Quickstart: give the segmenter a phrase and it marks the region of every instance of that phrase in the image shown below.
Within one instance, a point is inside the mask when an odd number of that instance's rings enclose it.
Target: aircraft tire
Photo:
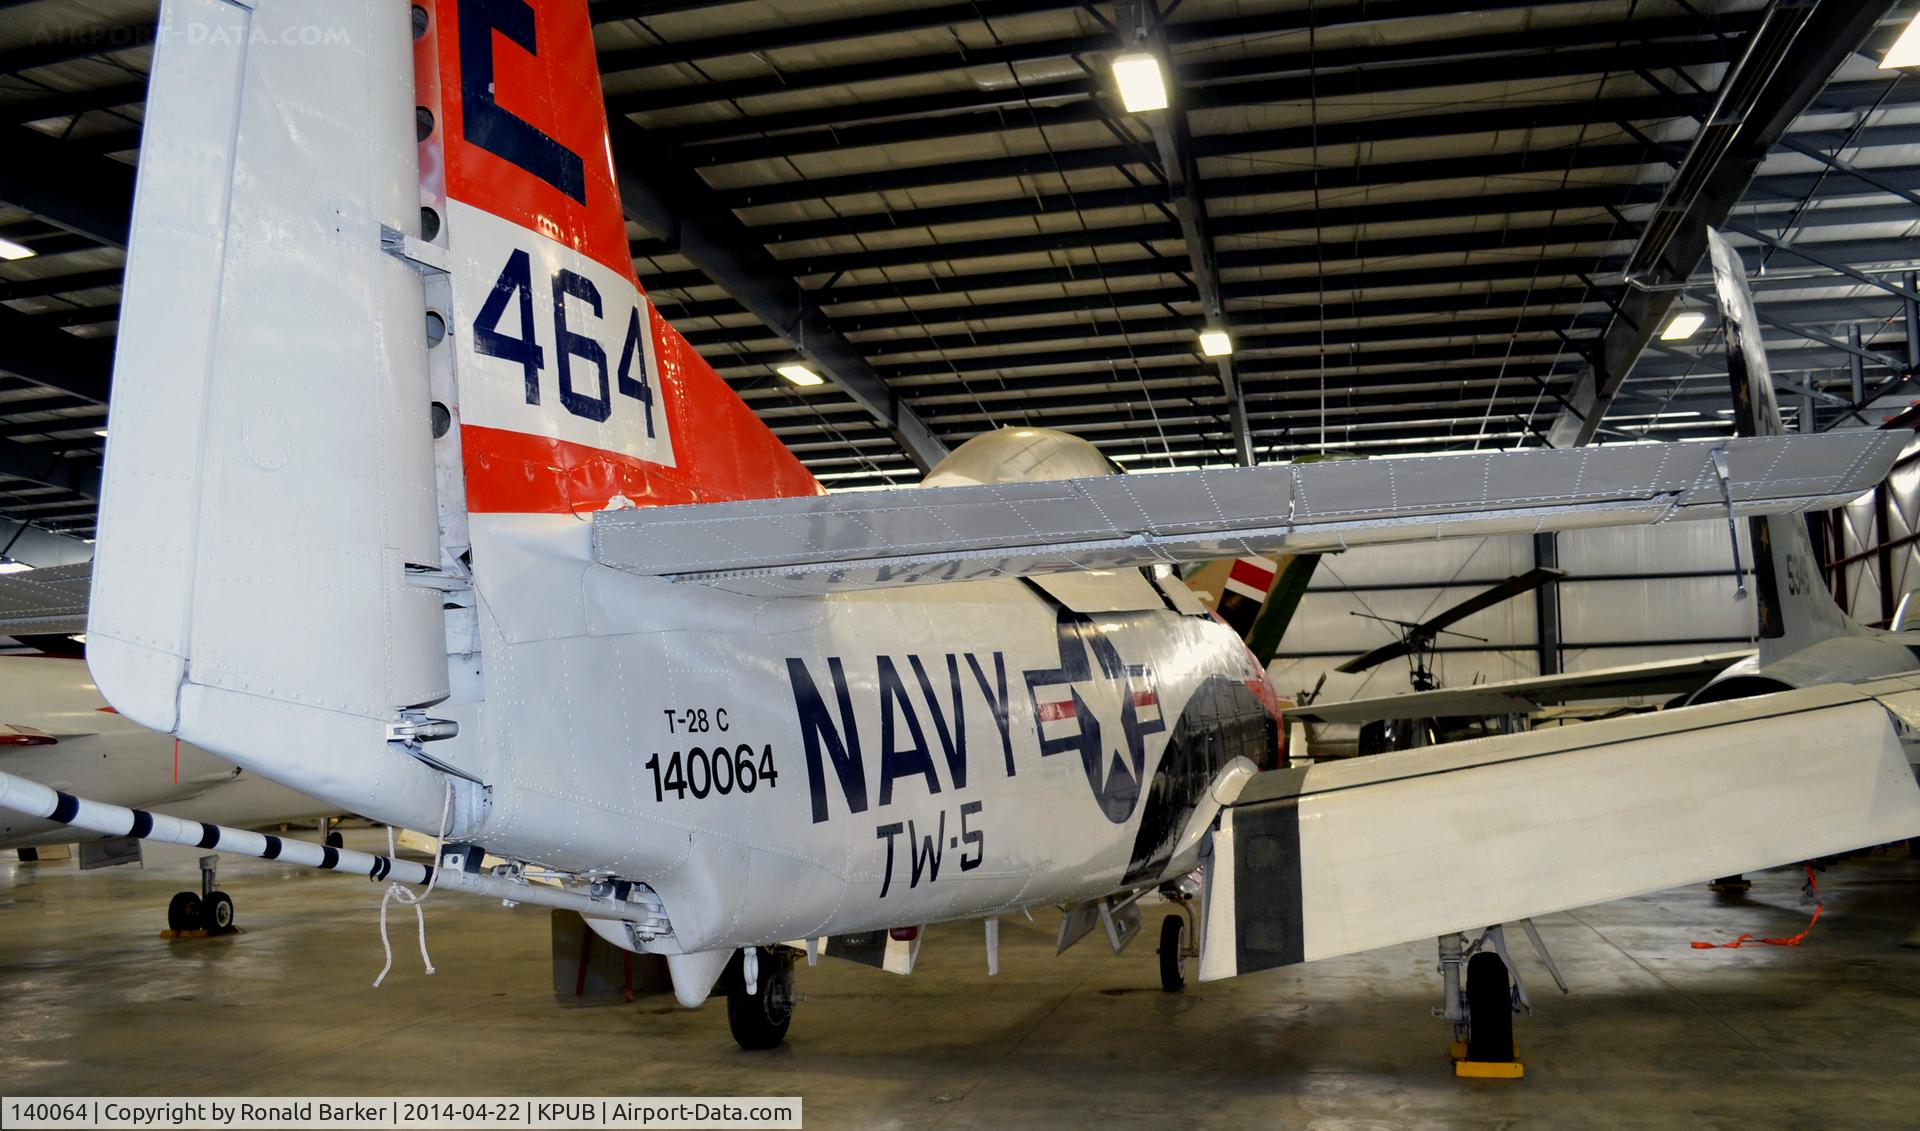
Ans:
[[[1511,1062],[1514,1057],[1512,1000],[1508,973],[1504,960],[1494,951],[1481,951],[1470,959],[1467,968],[1466,996],[1470,1023],[1467,1060],[1479,1062]]]
[[[205,925],[210,931],[219,933],[232,929],[234,918],[234,905],[230,896],[220,891],[213,891],[203,909]]]
[[[344,841],[342,833],[337,830],[328,833],[325,839],[326,846],[332,848],[339,849],[344,847]]]
[[[187,891],[175,893],[170,902],[167,913],[168,929],[177,932],[201,929],[203,925],[201,901],[197,894]]]
[[[785,1041],[794,1008],[794,963],[792,953],[784,948],[760,948],[758,960],[758,984],[753,995],[746,992],[742,958],[737,953],[727,970],[727,1010],[730,1030],[737,1044],[745,1050],[763,1050],[775,1048]]]
[[[1186,927],[1184,916],[1178,913],[1170,913],[1163,920],[1158,951],[1161,988],[1170,993],[1182,991],[1186,982],[1182,952]]]

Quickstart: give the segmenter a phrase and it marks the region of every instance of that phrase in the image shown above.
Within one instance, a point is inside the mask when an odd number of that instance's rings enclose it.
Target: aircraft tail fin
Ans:
[[[532,4],[524,0],[434,0],[416,5],[426,24],[415,39],[414,61],[424,134],[419,143],[424,238],[448,251],[448,351],[458,400],[450,402],[469,512],[577,514],[603,508],[615,495],[642,506],[820,493],[814,479],[676,330],[659,316],[636,282],[610,148],[591,20],[585,0]]]
[[[1804,517],[1797,515],[1749,518],[1760,661],[1764,664],[1800,650],[1820,640],[1851,633],[1856,630],[1823,585]],[[1758,320],[1740,256],[1717,231],[1709,229],[1709,248],[1716,293],[1722,315],[1737,434],[1744,436],[1781,435],[1784,429]]]
[[[562,529],[618,496],[641,505],[818,493],[818,484],[645,299],[635,279],[613,176],[586,0],[336,0],[320,7],[300,0],[166,0],[156,41],[122,306],[89,628],[90,662],[100,688],[124,715],[181,736],[298,790],[401,826],[437,828],[447,799],[443,740],[456,728],[427,708],[479,697],[474,577],[512,572],[472,551],[470,516],[534,516]],[[456,789],[455,826],[482,796]]]

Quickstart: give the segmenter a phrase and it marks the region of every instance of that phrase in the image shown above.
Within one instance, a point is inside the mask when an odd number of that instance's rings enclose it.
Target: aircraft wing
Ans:
[[[1208,870],[1200,978],[1206,980],[1449,934],[1920,835],[1920,794],[1903,742],[1920,716],[1919,673],[1852,685],[1829,685],[1710,705],[1254,775],[1219,817]]]
[[[0,635],[77,633],[85,631],[91,574],[91,562],[72,565],[42,568],[0,575]]]
[[[1285,708],[1287,717],[1307,722],[1335,724],[1361,723],[1391,719],[1528,714],[1545,705],[1646,695],[1672,695],[1690,692],[1752,652],[1745,650],[1467,686]]]
[[[1248,554],[1334,550],[1356,545],[1726,517],[1711,452],[1725,449],[1734,504],[1745,513],[1775,513],[1829,507],[1866,491],[1884,475],[1903,443],[1903,437],[1862,430],[1811,435],[1445,455],[878,492],[602,511],[593,516],[593,557],[615,569],[761,597],[1193,561]]]

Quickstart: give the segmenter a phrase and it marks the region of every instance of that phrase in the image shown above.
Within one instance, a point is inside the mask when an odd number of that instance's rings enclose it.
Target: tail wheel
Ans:
[[[1163,919],[1158,952],[1161,986],[1165,992],[1180,992],[1186,983],[1184,971],[1185,964],[1184,947],[1186,928],[1184,916],[1174,912]]]
[[[168,908],[167,919],[169,929],[176,932],[195,930],[203,928],[201,899],[193,892],[181,891],[173,896]]]
[[[220,891],[213,891],[206,902],[203,910],[205,926],[213,932],[223,932],[232,929],[234,917],[234,906],[231,897]]]
[[[742,1049],[755,1050],[771,1049],[783,1043],[789,1028],[795,1004],[793,952],[784,948],[759,948],[757,963],[757,983],[752,994],[747,993],[741,954],[736,954],[727,970],[729,1027],[736,1042]]]
[[[1466,998],[1469,1022],[1467,1060],[1479,1062],[1511,1062],[1514,1058],[1512,998],[1508,970],[1499,953],[1481,950],[1470,959],[1467,968]]]

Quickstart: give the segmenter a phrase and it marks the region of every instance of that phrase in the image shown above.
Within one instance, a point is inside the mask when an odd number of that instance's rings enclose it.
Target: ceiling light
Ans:
[[[1225,330],[1211,329],[1202,332],[1199,337],[1200,348],[1205,357],[1221,357],[1230,356],[1233,350],[1231,338]]]
[[[1699,311],[1683,311],[1674,315],[1660,334],[1660,339],[1664,341],[1684,340],[1693,336],[1705,322],[1706,317],[1704,313]]]
[[[29,258],[34,256],[38,253],[33,249],[12,241],[0,239],[0,260],[14,261]]]
[[[824,379],[806,366],[798,364],[788,364],[777,367],[776,372],[792,384],[803,387],[817,386],[824,383]]]
[[[1168,105],[1167,93],[1158,59],[1152,54],[1143,52],[1118,56],[1113,61],[1112,68],[1126,112],[1133,113],[1165,109]]]
[[[1920,15],[1917,15],[1907,26],[1883,58],[1880,69],[1894,69],[1920,65]]]
[[[104,438],[108,436],[108,429],[98,429],[93,432],[98,437]]]

